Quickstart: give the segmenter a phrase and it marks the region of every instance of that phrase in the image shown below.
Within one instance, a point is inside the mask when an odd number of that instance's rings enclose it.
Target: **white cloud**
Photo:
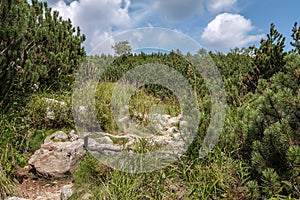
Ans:
[[[127,28],[131,26],[131,18],[129,14],[129,7],[131,3],[130,0],[87,0],[73,1],[72,3],[68,4],[61,0],[53,4],[53,9],[58,10],[61,16],[65,19],[70,18],[74,26],[80,26],[81,30],[85,34],[87,39],[85,43],[85,46],[88,52],[90,51],[97,45],[112,35],[113,31],[123,28]]]
[[[237,0],[206,0],[206,4],[207,8],[210,12],[217,12],[230,10],[235,7],[235,6],[237,2]]]
[[[215,17],[215,19],[208,24],[203,32],[201,37],[202,41],[206,46],[208,48],[212,50],[224,51],[228,51],[232,48],[239,47],[244,47],[249,44],[260,40],[264,36],[263,34],[257,35],[248,35],[254,28],[250,20],[243,17],[243,16],[236,14],[223,13]]]

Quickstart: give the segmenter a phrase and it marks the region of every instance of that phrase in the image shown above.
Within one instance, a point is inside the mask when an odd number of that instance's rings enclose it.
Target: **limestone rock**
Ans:
[[[95,137],[95,141],[98,143],[103,144],[108,144],[113,145],[114,144],[112,140],[107,136],[102,137],[96,138]]]
[[[61,191],[61,200],[67,200],[71,197],[73,192],[72,189],[72,185],[64,185]]]
[[[111,143],[112,142],[104,143],[103,141],[99,141],[101,138],[93,139],[94,138],[89,138],[88,141],[88,147],[89,151],[96,152],[107,156],[108,155],[113,155],[117,154],[117,153],[122,151],[122,147],[118,145]],[[107,141],[112,140],[110,139],[108,140],[109,137],[105,137],[102,138],[105,141],[105,138],[107,139]]]
[[[52,111],[48,106],[46,109],[46,119],[54,120],[55,119],[55,115],[54,111]]]
[[[52,177],[63,177],[73,173],[82,157],[85,155],[85,151],[83,147],[83,141],[84,140],[80,139],[72,142],[50,142],[45,144],[38,150],[34,154],[29,160],[29,164],[36,170],[37,174],[45,178]]]

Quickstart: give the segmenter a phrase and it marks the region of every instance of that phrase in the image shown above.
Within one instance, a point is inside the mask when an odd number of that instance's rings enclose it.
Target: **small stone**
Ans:
[[[97,143],[104,144],[109,144],[113,145],[114,144],[112,140],[111,141],[110,137],[106,136],[102,137],[100,137],[95,139]]]
[[[68,139],[68,138],[67,134],[62,131],[58,131],[54,133],[49,136],[46,137],[44,141],[44,144],[49,143],[53,141],[63,141]]]
[[[71,130],[69,134],[69,137],[70,141],[74,141],[79,139],[79,136],[77,135],[75,130]]]
[[[55,118],[55,114],[48,106],[46,109],[46,118],[52,120],[56,119]]]
[[[180,121],[180,127],[185,126],[183,127],[187,127],[188,126],[188,122],[186,121]]]
[[[67,200],[71,197],[73,192],[72,189],[72,185],[64,185],[61,191],[61,200]]]

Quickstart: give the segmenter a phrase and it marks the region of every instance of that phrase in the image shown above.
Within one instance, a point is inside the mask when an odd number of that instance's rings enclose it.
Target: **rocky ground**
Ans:
[[[11,197],[7,200],[49,200],[67,200],[72,194],[72,175],[80,162],[86,153],[86,147],[85,140],[86,136],[96,135],[93,133],[85,133],[85,136],[82,140],[73,129],[69,134],[62,131],[58,131],[49,136],[45,139],[43,144],[30,158],[27,166],[18,170],[18,179],[20,183],[16,185],[16,197]],[[106,133],[96,133],[97,137],[89,137],[89,151],[96,151],[106,155],[113,155],[130,147],[133,152],[135,148],[130,146],[140,140],[139,136],[127,134],[117,135],[113,135]],[[172,117],[168,115],[156,115],[154,121],[160,132],[157,134],[147,138],[148,144],[170,145],[173,147],[177,145],[181,146],[182,142],[179,142],[181,133],[178,129],[178,125],[187,123],[180,121],[182,116]],[[114,142],[118,139],[123,139],[127,139],[127,143],[121,145],[121,144]],[[31,173],[35,176],[30,176]]]

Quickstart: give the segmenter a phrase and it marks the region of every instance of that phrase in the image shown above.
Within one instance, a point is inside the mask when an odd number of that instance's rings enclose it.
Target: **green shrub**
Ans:
[[[276,194],[280,194],[282,187],[280,183],[280,179],[277,173],[273,169],[267,168],[262,173],[262,192],[266,198],[276,197],[275,196]]]
[[[249,199],[260,199],[261,196],[259,186],[257,182],[257,181],[250,180],[252,181],[248,181],[247,183],[246,198]]]
[[[44,139],[48,136],[57,131],[58,130],[34,130],[34,132],[29,135],[26,139],[26,152],[30,154],[34,153],[35,151],[39,149],[44,142]]]
[[[241,153],[245,156],[244,158],[250,161],[253,168],[253,176],[262,188],[266,188],[267,181],[271,184],[270,193],[263,189],[262,193],[267,199],[276,195],[289,195],[294,198],[299,198],[299,183],[298,178],[300,174],[299,164],[300,154],[299,148],[300,114],[300,95],[299,91],[300,77],[299,69],[300,63],[300,59],[299,55],[291,55],[286,58],[287,63],[282,70],[284,71],[274,75],[269,79],[260,79],[257,89],[255,94],[248,94],[245,102],[240,111],[242,118],[242,130],[246,135],[245,140],[246,146]],[[260,178],[263,177],[262,184]]]
[[[85,38],[80,32],[79,27],[73,27],[70,20],[63,20],[57,11],[52,12],[46,2],[40,2],[33,0],[30,5],[26,0],[19,0],[13,1],[5,0],[1,1],[0,14],[0,33],[1,37],[0,48],[2,50],[0,56],[0,82],[1,86],[0,95],[0,108],[6,110],[15,103],[23,105],[25,97],[39,88],[50,88],[55,91],[67,88],[70,89],[74,80],[74,74],[85,57],[85,53],[84,49],[81,45]]]
[[[53,129],[66,128],[70,128],[74,127],[72,112],[71,96],[68,92],[60,95],[53,94],[53,95],[44,93],[46,94],[36,94],[31,97],[31,99],[26,106],[24,110],[24,114],[27,121],[27,124],[34,128],[42,130],[43,129]]]

